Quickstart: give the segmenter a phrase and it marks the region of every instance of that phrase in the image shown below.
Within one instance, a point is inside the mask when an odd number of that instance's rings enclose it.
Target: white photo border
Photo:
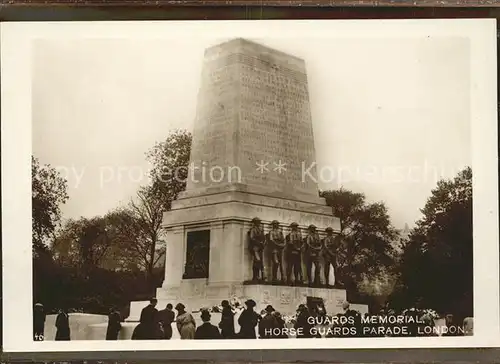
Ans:
[[[3,308],[3,351],[8,352],[31,352],[199,350],[306,349],[364,348],[441,348],[464,347],[500,347],[499,289],[498,192],[496,27],[496,19],[433,19],[429,20],[329,20],[221,21],[203,22],[187,21],[59,22],[25,22],[0,24],[1,65],[2,173]],[[287,34],[282,37],[321,37],[327,39],[417,37],[464,37],[470,39],[471,121],[473,188],[474,286],[474,336],[461,337],[324,339],[199,341],[195,340],[145,341],[82,341],[58,342],[54,341],[34,342],[32,337],[32,269],[31,226],[31,158],[32,143],[31,128],[31,66],[32,41],[36,39],[166,39],[173,38],[182,31],[184,37],[230,38],[234,37],[269,38],[269,34]]]

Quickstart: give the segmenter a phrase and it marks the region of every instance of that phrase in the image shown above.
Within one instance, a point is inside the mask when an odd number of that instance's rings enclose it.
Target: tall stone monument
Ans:
[[[220,304],[221,300],[233,297],[254,299],[260,308],[268,304],[285,313],[294,312],[298,304],[305,303],[307,297],[318,297],[323,299],[329,312],[337,312],[346,297],[345,290],[297,286],[275,285],[261,282],[248,284],[252,277],[252,260],[248,249],[247,235],[253,218],[259,217],[268,233],[272,221],[277,219],[286,236],[291,223],[296,222],[304,234],[309,224],[314,224],[322,236],[328,226],[339,232],[339,219],[332,216],[332,211],[319,196],[316,178],[314,142],[305,62],[301,59],[244,39],[235,39],[207,49],[205,54],[192,142],[191,161],[186,189],[172,204],[172,210],[164,214],[164,226],[167,231],[167,243],[165,279],[157,294],[159,301],[182,302],[192,311]]]

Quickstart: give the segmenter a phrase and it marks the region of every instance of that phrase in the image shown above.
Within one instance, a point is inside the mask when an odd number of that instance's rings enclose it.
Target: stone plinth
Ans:
[[[307,297],[313,297],[322,298],[328,313],[335,314],[342,311],[342,305],[346,298],[346,291],[342,289],[328,288],[317,288],[297,286],[297,287],[261,284],[241,284],[227,283],[211,284],[207,282],[203,284],[200,282],[190,282],[190,280],[182,280],[181,285],[185,289],[179,289],[159,288],[156,295],[161,303],[158,307],[164,307],[163,302],[168,302],[172,303],[181,302],[185,304],[189,311],[197,311],[204,307],[211,307],[220,305],[221,301],[233,297],[237,297],[243,302],[247,299],[251,299],[255,300],[257,304],[256,311],[258,312],[270,304],[278,311],[286,315],[290,315],[294,314],[299,304],[306,304]],[[148,303],[144,301],[144,306]]]
[[[278,311],[283,314],[288,315],[295,314],[297,307],[301,304],[306,304],[307,297],[313,297],[322,298],[326,309],[329,314],[334,314],[342,312],[342,305],[346,298],[346,291],[341,289],[327,288],[296,287],[267,285],[246,285],[244,288],[245,297],[252,298],[257,302],[257,307],[260,311],[270,304]]]
[[[318,227],[323,229],[328,226],[332,226],[337,230],[339,225],[338,219],[330,215],[255,205],[236,201],[212,205],[196,206],[170,211],[165,219],[171,223],[167,228],[168,245],[167,250],[165,278],[163,285],[157,292],[157,298],[163,300],[179,300],[192,310],[197,310],[203,307],[217,305],[224,299],[228,299],[233,296],[255,298],[245,294],[242,283],[252,278],[251,265],[251,258],[248,250],[247,233],[250,228],[250,219],[255,216],[260,216],[266,224],[275,219],[287,222],[297,221],[304,230],[309,223],[315,223]],[[209,278],[193,279],[183,279],[184,265],[187,254],[187,233],[201,230],[210,230]],[[265,250],[264,255],[267,273],[270,274],[269,252]],[[323,275],[321,271],[321,282],[325,283]],[[284,234],[288,233],[285,227]],[[286,271],[286,260],[284,263]]]

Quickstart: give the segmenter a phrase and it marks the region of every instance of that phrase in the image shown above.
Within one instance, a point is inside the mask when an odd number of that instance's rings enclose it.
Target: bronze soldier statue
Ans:
[[[280,276],[280,280],[284,281],[285,277],[284,276],[282,263],[283,259],[283,252],[285,245],[285,241],[284,236],[280,228],[278,220],[274,220],[271,224],[271,230],[268,235],[268,239],[269,245],[271,251],[272,263],[272,278],[273,282],[277,282],[277,273],[279,268]]]
[[[321,255],[322,245],[319,235],[316,230],[316,226],[310,225],[308,228],[308,234],[305,240],[305,250],[307,270],[309,285],[320,285],[320,259]],[[315,271],[314,278],[312,275],[312,270],[314,264]]]
[[[333,234],[333,229],[330,227],[325,228],[326,236],[323,240],[323,254],[325,267],[324,271],[325,277],[325,283],[327,286],[331,286],[329,280],[330,266],[332,266],[334,273],[336,282],[338,281],[336,257],[338,253],[339,245],[339,237],[335,237]]]
[[[295,285],[302,283],[302,277],[301,256],[302,252],[303,244],[302,236],[297,223],[294,222],[290,225],[291,231],[286,237],[287,255],[288,260],[287,269],[287,278],[288,284],[292,285],[291,279],[292,269],[294,274],[295,281],[294,282]]]
[[[249,248],[253,263],[252,266],[253,273],[252,280],[255,281],[261,280],[265,280],[264,273],[263,251],[264,251],[266,236],[265,238],[264,230],[261,224],[261,220],[256,217],[252,221],[252,226],[248,233],[249,239]]]

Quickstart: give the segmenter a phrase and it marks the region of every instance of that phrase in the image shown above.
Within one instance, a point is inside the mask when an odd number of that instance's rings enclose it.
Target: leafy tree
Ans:
[[[57,170],[49,165],[40,165],[38,159],[32,156],[32,235],[33,251],[36,256],[47,250],[46,242],[49,238],[53,237],[54,233],[60,222],[61,216],[60,206],[66,202],[68,198],[67,189],[67,181],[61,176]]]
[[[52,244],[52,249],[56,262],[63,266],[80,268],[84,274],[100,266],[104,258],[116,239],[116,233],[112,224],[112,215],[109,214],[103,217],[97,216],[89,219],[83,217],[77,220],[68,220],[63,227]]]
[[[53,241],[51,248],[55,262],[62,267],[77,267],[82,266],[78,244],[80,233],[83,229],[83,226],[88,219],[82,218],[78,220],[67,219]]]
[[[424,304],[442,312],[451,312],[459,316],[472,315],[473,293],[473,246],[472,223],[472,169],[468,167],[463,170],[452,180],[442,180],[438,182],[422,211],[423,215],[410,234],[409,241],[405,244],[400,266],[400,277],[394,299],[402,305],[408,305],[420,299]]]
[[[188,173],[192,137],[191,133],[184,130],[174,130],[167,138],[164,142],[157,143],[146,153],[146,157],[153,167],[150,176],[152,181],[151,188],[147,195],[152,194],[162,205],[163,211],[168,211],[171,207],[171,203],[177,196],[181,192],[185,190]]]
[[[342,248],[338,258],[339,273],[348,292],[373,291],[374,287],[367,287],[367,281],[378,281],[380,285],[387,284],[390,280],[386,277],[394,261],[394,255],[393,244],[397,236],[397,232],[391,225],[386,206],[382,202],[372,203],[367,203],[364,194],[342,189],[339,190],[321,192],[320,195],[325,198],[328,205],[332,207],[334,215],[340,219],[340,234],[342,241]]]

